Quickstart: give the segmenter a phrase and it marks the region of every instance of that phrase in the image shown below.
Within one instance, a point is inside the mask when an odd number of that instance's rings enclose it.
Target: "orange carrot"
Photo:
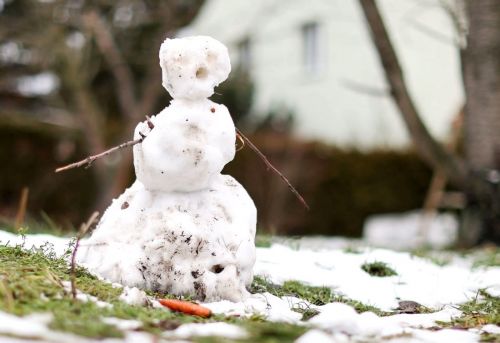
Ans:
[[[212,313],[210,309],[187,301],[182,300],[170,299],[159,299],[160,304],[174,311],[176,311],[191,315],[202,317],[207,318],[205,317],[210,317]]]

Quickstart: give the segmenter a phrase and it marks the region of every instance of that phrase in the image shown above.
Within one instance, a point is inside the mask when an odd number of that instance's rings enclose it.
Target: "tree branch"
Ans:
[[[95,10],[91,10],[83,15],[83,24],[95,35],[97,46],[107,62],[116,81],[116,89],[119,102],[121,109],[130,120],[134,120],[134,113],[136,113],[136,103],[134,89],[134,81],[132,73],[127,62],[123,57],[121,52],[115,42],[109,27]]]
[[[404,81],[403,72],[383,21],[374,0],[359,0],[363,11],[372,34],[372,39],[378,52],[382,66],[385,72],[386,79],[391,89],[391,94],[400,112],[415,146],[417,153],[431,166],[436,169],[443,169],[453,182],[459,185],[464,185],[467,177],[467,170],[463,161],[456,156],[448,152],[432,137],[422,121],[421,116],[418,112],[411,97]]]

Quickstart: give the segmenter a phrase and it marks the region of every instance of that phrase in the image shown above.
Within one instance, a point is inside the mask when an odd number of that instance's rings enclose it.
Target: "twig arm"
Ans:
[[[262,152],[236,127],[236,132],[251,149],[262,159],[266,166],[278,175],[287,185],[290,190],[297,198],[308,211],[310,208],[308,204],[297,190],[293,186],[285,176],[275,167],[272,164]]]
[[[120,145],[113,147],[103,152],[96,155],[89,156],[86,158],[80,161],[55,169],[56,173],[83,166],[90,167],[92,163],[96,160],[106,156],[116,151],[124,148],[133,146],[140,143],[144,140],[145,136],[142,135],[140,138],[120,144]]]

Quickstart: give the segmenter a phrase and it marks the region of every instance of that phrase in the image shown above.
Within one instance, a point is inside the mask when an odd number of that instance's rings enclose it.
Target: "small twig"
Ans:
[[[155,127],[151,120],[151,119],[148,115],[144,116],[146,117],[147,124],[150,130],[151,130]]]
[[[76,256],[80,241],[82,237],[83,237],[99,216],[99,214],[96,210],[90,217],[87,222],[82,224],[76,237],[75,247],[74,248],[71,257],[71,267],[70,271],[71,283],[71,291],[73,299],[76,299],[77,292],[76,291],[76,272],[75,274],[76,266]]]
[[[263,160],[267,167],[279,175],[282,180],[286,183],[288,187],[291,191],[293,193],[306,209],[310,209],[307,203],[297,190],[293,187],[289,181],[278,169],[274,167],[264,154],[237,128],[236,129],[237,133],[259,157]]]
[[[133,146],[142,142],[146,136],[140,133],[141,137],[140,138],[120,144],[120,145],[113,147],[101,153],[94,155],[88,157],[80,161],[58,168],[55,171],[56,173],[83,166],[90,167],[92,163],[96,160],[106,156],[116,151],[124,148]]]
[[[20,198],[18,210],[16,215],[15,224],[15,229],[18,230],[20,229],[24,222],[26,211],[28,200],[29,191],[28,187],[23,187]]]
[[[236,149],[236,153],[237,152],[241,150],[245,147],[245,142],[243,138],[237,133],[237,135],[236,136],[241,143],[241,146]]]

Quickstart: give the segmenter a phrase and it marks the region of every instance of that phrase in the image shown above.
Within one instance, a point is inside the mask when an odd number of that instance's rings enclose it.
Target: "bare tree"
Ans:
[[[403,72],[379,11],[374,0],[359,0],[372,35],[373,42],[378,52],[392,96],[397,105],[419,155],[433,168],[444,172],[451,181],[467,194],[467,206],[464,213],[460,240],[462,245],[472,245],[486,239],[500,241],[500,116],[500,2],[496,0],[467,1],[470,27],[467,46],[463,54],[463,67],[464,83],[467,95],[467,103],[465,109],[465,142],[466,154],[465,158],[448,151],[431,136],[426,128],[406,86]]]

